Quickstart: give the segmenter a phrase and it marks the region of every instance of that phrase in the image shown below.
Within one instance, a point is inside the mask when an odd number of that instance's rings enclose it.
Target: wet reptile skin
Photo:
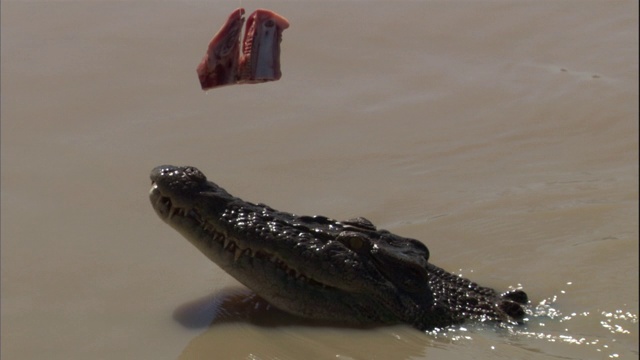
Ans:
[[[423,243],[376,228],[371,222],[363,218],[338,221],[322,216],[300,216],[275,210],[263,204],[254,204],[234,197],[206,178],[196,167],[179,167],[164,165],[152,169],[150,199],[158,215],[225,271],[279,309],[304,318],[354,325],[367,325],[405,323],[422,330],[440,328],[470,320],[517,324],[522,322],[525,315],[524,306],[528,302],[527,295],[521,290],[499,293],[444,270],[428,262],[430,253]]]

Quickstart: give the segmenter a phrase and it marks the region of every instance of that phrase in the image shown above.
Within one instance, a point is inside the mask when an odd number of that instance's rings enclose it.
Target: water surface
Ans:
[[[306,359],[447,359],[638,358],[638,4],[632,1],[487,2],[242,1],[246,9],[270,8],[291,20],[282,45],[283,78],[277,82],[201,91],[194,71],[211,37],[239,2],[227,1],[111,2],[9,0],[2,3],[2,94],[1,355],[3,359],[135,358]],[[149,171],[159,164],[194,165],[233,194],[291,212],[343,218],[363,215],[382,228],[426,242],[433,263],[500,290],[523,286],[533,301],[527,326],[506,329],[474,324],[427,335],[403,325],[364,330],[294,325],[269,327],[238,321],[193,328],[173,319],[177,308],[240,285],[158,219],[148,201]]]

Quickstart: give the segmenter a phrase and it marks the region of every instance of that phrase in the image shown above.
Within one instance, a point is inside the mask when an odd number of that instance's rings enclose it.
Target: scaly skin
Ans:
[[[339,222],[323,216],[300,216],[275,210],[263,204],[253,204],[234,197],[209,180],[195,167],[157,166],[151,173],[152,186],[149,198],[158,215],[225,271],[279,309],[304,318],[350,325],[367,325],[405,323],[422,330],[429,330],[463,322],[468,319],[489,320],[506,323],[520,323],[525,315],[522,305],[528,302],[526,294],[518,290],[501,294],[437,267],[429,262],[429,251],[423,243],[379,229],[362,217]]]

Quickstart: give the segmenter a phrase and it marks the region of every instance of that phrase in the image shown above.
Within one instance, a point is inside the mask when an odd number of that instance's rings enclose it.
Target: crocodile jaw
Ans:
[[[171,189],[169,178],[154,169],[150,194],[150,200],[158,216],[181,234],[205,255],[237,280],[280,309],[305,318],[350,324],[397,323],[402,321],[390,308],[401,310],[406,307],[395,300],[375,302],[376,295],[356,285],[349,285],[348,270],[327,267],[328,262],[317,258],[312,265],[306,267],[291,261],[301,254],[294,255],[295,243],[285,240],[268,239],[261,243],[259,239],[246,240],[252,236],[240,233],[226,226],[220,219],[233,213],[236,201],[251,205],[233,197],[211,182],[192,182],[177,189]],[[397,299],[395,288],[383,283],[369,283],[384,298]],[[346,276],[342,280],[338,275],[324,276],[320,273],[341,273]],[[164,170],[178,168],[163,166]],[[202,187],[186,189],[191,185]],[[321,269],[314,273],[308,269]],[[343,281],[342,288],[335,287]]]

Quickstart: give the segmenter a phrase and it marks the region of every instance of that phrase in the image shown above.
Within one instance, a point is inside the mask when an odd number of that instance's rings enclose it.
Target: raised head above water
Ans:
[[[520,323],[524,316],[523,304],[528,302],[526,294],[518,290],[502,294],[450,273],[429,263],[429,250],[420,241],[399,236],[376,227],[364,217],[338,221],[322,216],[301,216],[275,210],[266,205],[247,202],[233,196],[207,178],[196,168],[165,165],[152,169],[150,199],[158,215],[225,271],[279,309],[306,318],[352,325],[365,325],[406,323],[422,330],[438,328],[462,322],[466,319],[487,320],[509,323]]]

